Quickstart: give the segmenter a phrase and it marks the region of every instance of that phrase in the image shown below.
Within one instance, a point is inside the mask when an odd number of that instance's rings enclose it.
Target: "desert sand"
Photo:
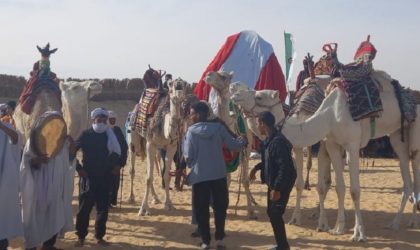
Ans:
[[[361,198],[362,213],[369,242],[363,243],[357,243],[349,241],[354,221],[353,206],[348,190],[349,176],[346,170],[346,231],[344,235],[335,236],[325,232],[316,232],[317,221],[311,217],[316,211],[318,197],[315,186],[317,173],[316,162],[311,175],[311,191],[304,191],[303,202],[302,226],[287,225],[287,231],[292,249],[420,249],[420,230],[406,228],[412,207],[409,202],[405,210],[400,230],[396,232],[385,228],[392,220],[394,215],[398,208],[402,183],[397,160],[375,159],[375,167],[362,167],[361,180],[362,191]],[[174,211],[165,211],[162,204],[151,205],[153,215],[142,217],[137,215],[140,203],[144,193],[145,179],[145,164],[139,160],[136,165],[135,190],[136,200],[135,204],[128,204],[129,186],[128,165],[124,171],[124,180],[122,208],[115,208],[110,211],[107,232],[105,239],[113,244],[105,249],[195,249],[200,241],[196,238],[191,238],[190,233],[196,228],[191,224],[191,187],[185,186],[182,192],[171,191],[171,196],[176,208]],[[259,204],[257,208],[259,220],[248,220],[246,216],[245,197],[242,192],[236,215],[235,208],[238,192],[237,174],[234,174],[230,191],[230,205],[226,225],[227,237],[225,239],[228,249],[266,249],[274,245],[272,230],[265,212],[265,197],[266,187],[258,182],[254,182],[251,187],[254,196]],[[67,233],[64,239],[58,240],[57,246],[66,249],[104,249],[96,245],[93,237],[95,213],[93,209],[91,216],[90,231],[84,248],[74,248],[73,244],[76,239],[74,232]],[[336,214],[336,197],[333,179],[333,185],[326,200],[326,205],[330,227],[334,226]],[[292,192],[288,208],[284,216],[286,223],[290,217],[295,201],[295,192]],[[73,206],[74,214],[77,210],[78,177],[76,176]],[[163,201],[163,191],[160,187],[160,178],[156,175],[154,181],[159,197]],[[11,241],[11,249],[22,249],[23,240],[19,238]],[[251,161],[252,166],[258,161]]]

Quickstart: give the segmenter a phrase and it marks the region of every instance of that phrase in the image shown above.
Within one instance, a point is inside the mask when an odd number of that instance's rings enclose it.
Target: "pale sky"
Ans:
[[[141,77],[149,64],[158,69],[163,69],[190,82],[198,81],[200,76],[229,35],[245,30],[254,30],[272,45],[283,70],[285,71],[283,31],[291,32],[294,36],[297,58],[295,72],[301,69],[303,56],[309,51],[318,59],[322,54],[321,46],[327,42],[338,42],[338,57],[342,63],[351,63],[355,51],[360,43],[369,34],[378,51],[374,64],[374,68],[384,70],[404,85],[420,89],[420,81],[415,78],[420,70],[420,1],[414,0],[307,0],[266,0],[134,0],[0,0],[0,73],[28,76],[33,63],[40,57],[35,45],[43,46],[48,42],[59,50],[51,57],[52,70],[61,78],[71,77],[86,78],[126,78]]]

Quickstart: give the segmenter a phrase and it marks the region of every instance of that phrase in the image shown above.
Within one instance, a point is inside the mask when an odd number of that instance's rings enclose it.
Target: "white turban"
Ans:
[[[6,111],[8,107],[8,105],[4,103],[2,104],[0,104],[0,115],[3,115]]]
[[[99,116],[104,116],[108,117],[109,116],[109,112],[106,109],[102,108],[98,108],[94,109],[91,113],[91,119],[93,119]]]
[[[117,116],[116,113],[113,111],[109,110],[108,112],[109,114],[108,118],[115,118],[116,120]]]
[[[3,111],[7,109],[8,107],[9,106],[5,103],[1,103],[0,106],[0,111]]]

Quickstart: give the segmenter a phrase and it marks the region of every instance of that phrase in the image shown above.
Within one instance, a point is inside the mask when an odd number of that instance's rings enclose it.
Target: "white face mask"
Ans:
[[[92,126],[94,131],[97,133],[103,133],[107,130],[108,126],[107,124],[101,123],[94,123]]]

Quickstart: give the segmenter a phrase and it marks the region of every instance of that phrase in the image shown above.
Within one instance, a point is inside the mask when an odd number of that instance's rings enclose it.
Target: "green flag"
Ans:
[[[291,79],[293,64],[295,57],[294,46],[293,37],[291,33],[288,33],[284,32],[285,46],[285,54],[286,74],[286,80],[287,84],[289,84],[291,80]]]

